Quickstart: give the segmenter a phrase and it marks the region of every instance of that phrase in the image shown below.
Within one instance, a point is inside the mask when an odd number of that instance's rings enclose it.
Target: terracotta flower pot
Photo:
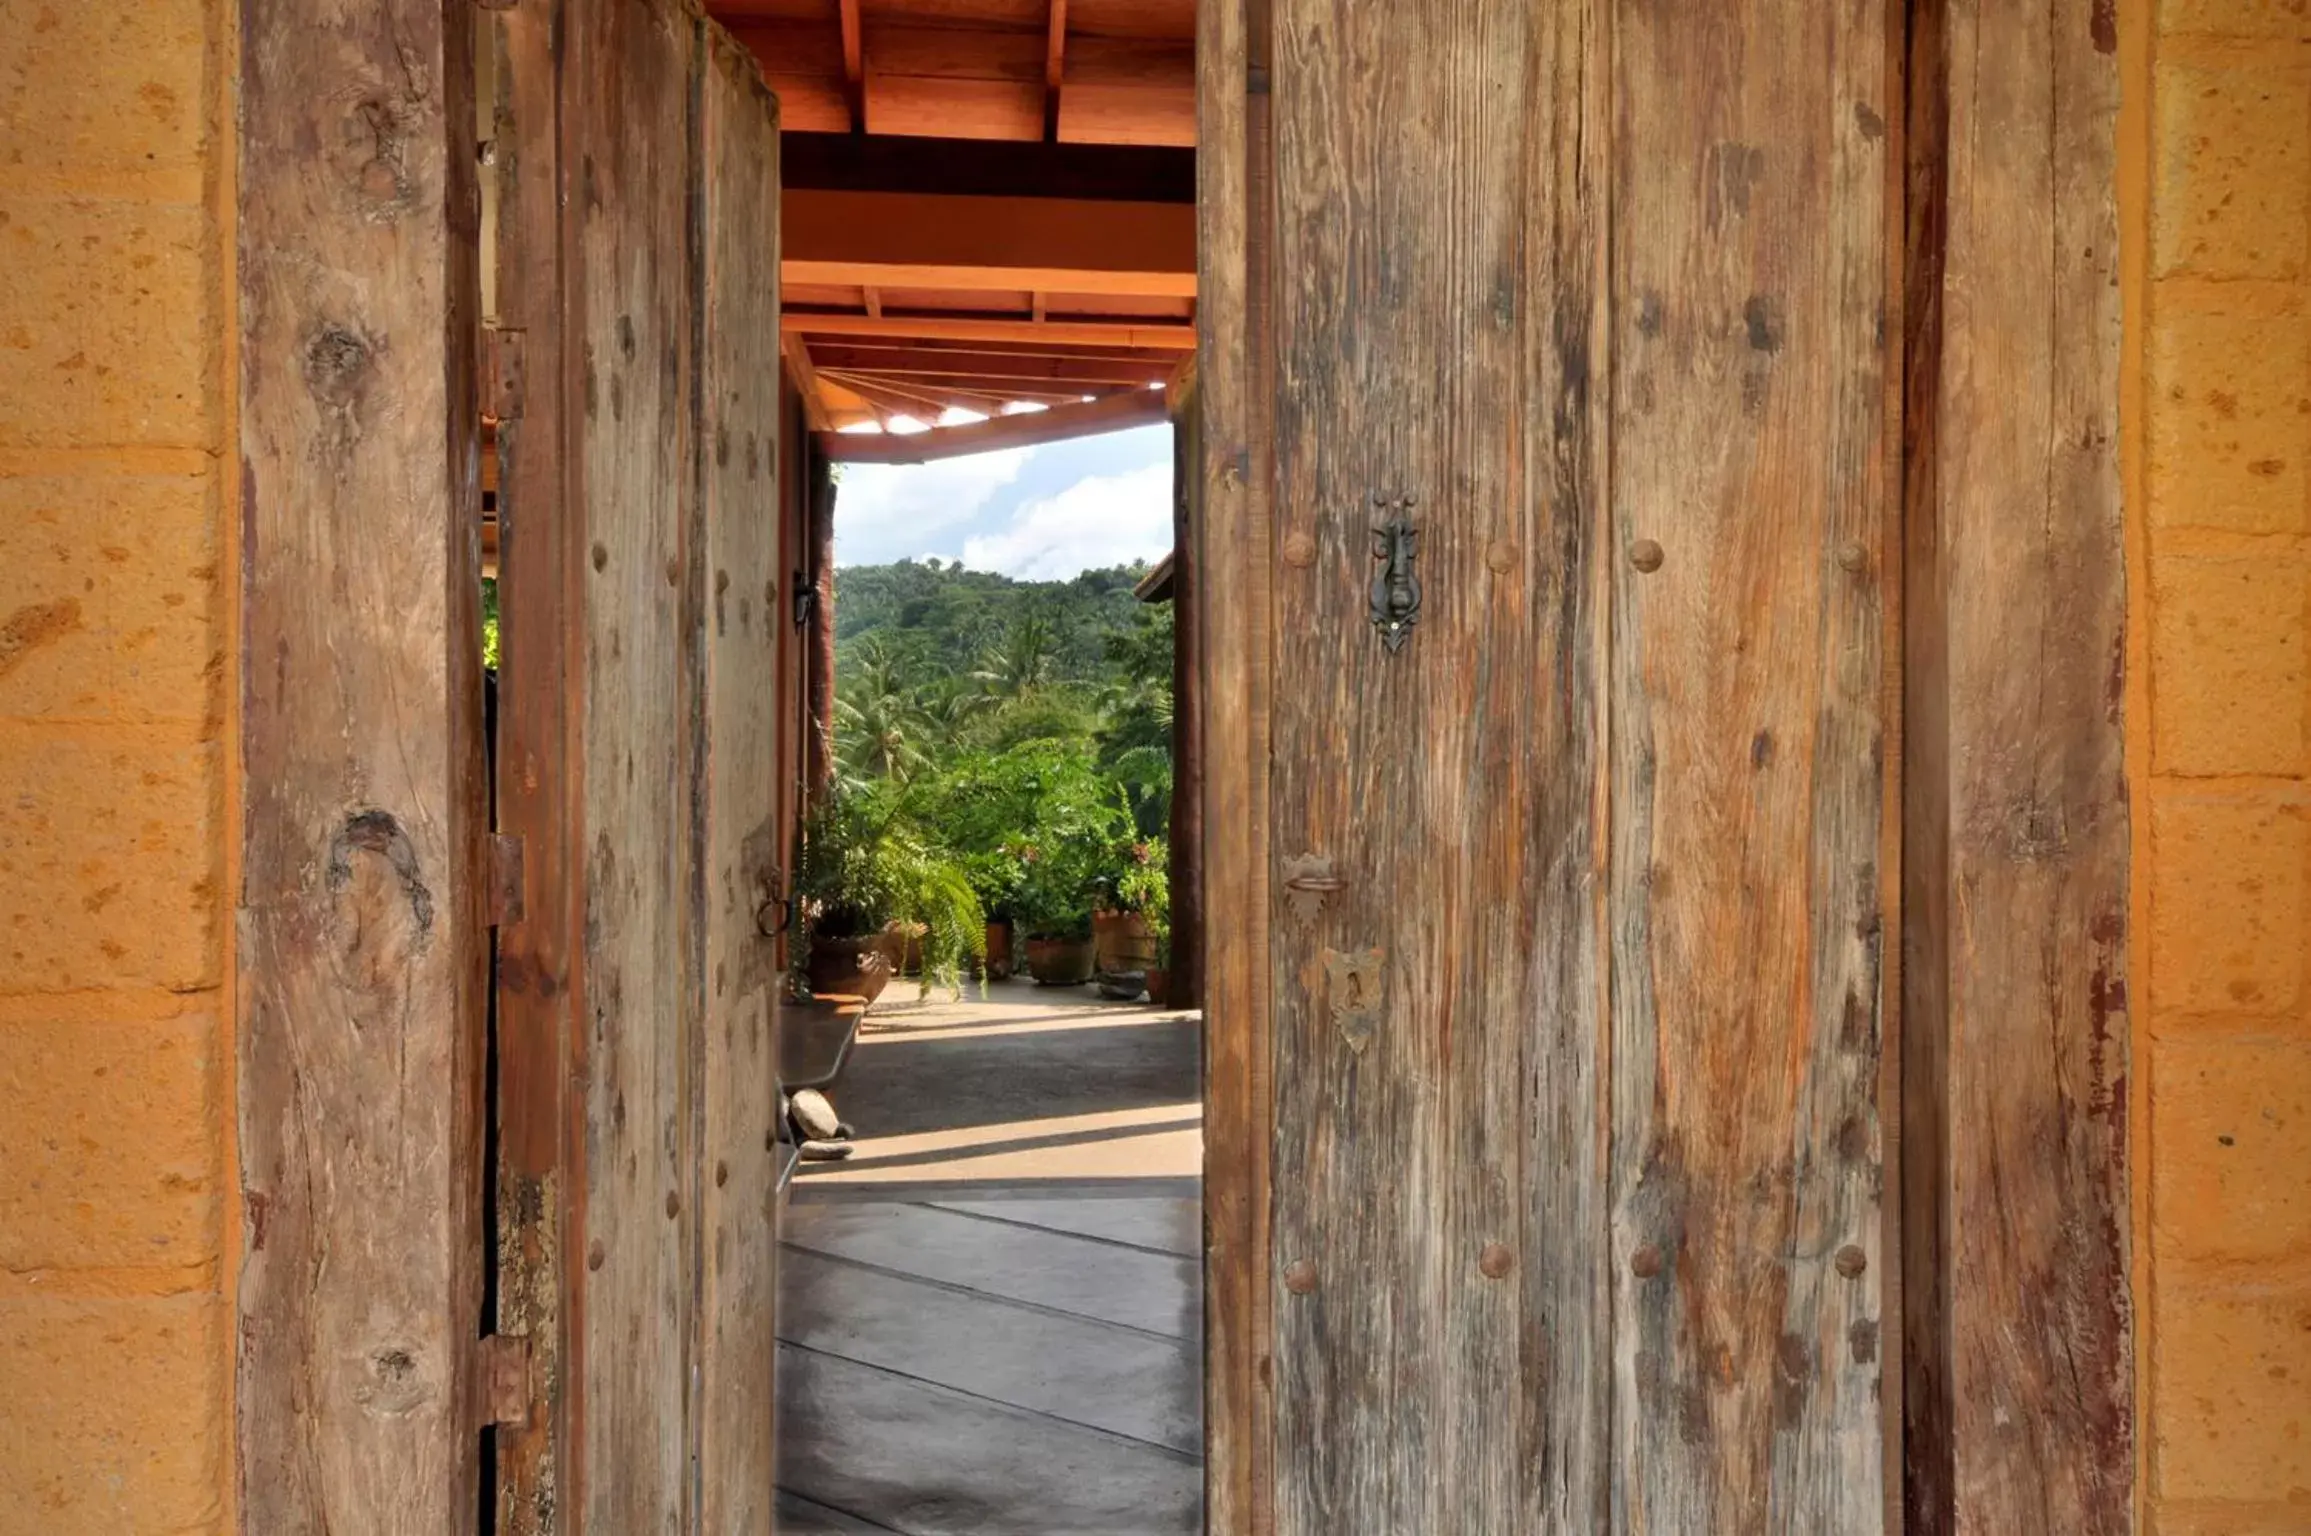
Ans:
[[[988,923],[986,930],[986,974],[989,979],[997,981],[1008,980],[1013,971],[1012,928],[1010,922],[998,920]]]
[[[807,971],[813,993],[859,996],[870,1004],[881,994],[895,970],[894,941],[890,935],[880,934],[845,936],[818,935],[813,938]]]
[[[1144,914],[1137,912],[1099,912],[1093,918],[1096,969],[1102,972],[1143,972],[1150,968],[1155,957],[1155,944]]]
[[[1025,945],[1029,969],[1037,984],[1054,986],[1079,985],[1089,980],[1093,969],[1093,944],[1089,940],[1076,938],[1050,939],[1028,938]]]
[[[1146,971],[1146,985],[1148,1000],[1156,1006],[1170,1006],[1168,969],[1156,967]]]

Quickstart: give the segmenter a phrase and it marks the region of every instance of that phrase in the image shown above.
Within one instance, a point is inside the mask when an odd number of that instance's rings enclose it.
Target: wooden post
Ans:
[[[1174,622],[1173,782],[1169,819],[1171,942],[1167,997],[1158,1000],[1174,1009],[1202,1006],[1204,777],[1203,773],[1202,618],[1199,595],[1197,512],[1201,488],[1201,423],[1191,367],[1172,393],[1175,507],[1171,604]]]
[[[805,747],[809,778],[807,804],[816,807],[834,782],[835,624],[834,534],[833,523],[837,490],[831,462],[814,445],[808,454],[808,539],[809,579],[815,600],[809,638],[807,689],[811,738]]]
[[[2125,580],[2117,455],[2120,311],[2116,193],[2117,46],[2108,6],[2080,1],[2034,9],[1940,0],[1914,8],[1908,490],[1904,1168],[1909,1532],[1914,1536],[2021,1530],[2119,1536],[2133,1520],[2134,1423],[2127,1148],[2129,814],[2123,751]]]
[[[319,12],[294,0],[243,0],[240,12],[240,299],[244,821],[237,1088],[244,1231],[239,1258],[235,1459],[244,1532],[347,1530],[429,1536],[473,1531],[478,1513],[477,1346],[482,1300],[481,1071],[488,947],[479,611],[478,280],[471,10],[442,0],[388,0]]]

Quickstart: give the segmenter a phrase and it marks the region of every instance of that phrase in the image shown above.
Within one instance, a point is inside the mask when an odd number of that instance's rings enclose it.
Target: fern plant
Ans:
[[[922,987],[925,996],[933,984],[958,991],[964,965],[984,961],[986,917],[964,869],[874,793],[850,789],[830,794],[806,822],[795,884],[808,938],[864,937],[887,931],[920,943],[923,960]]]

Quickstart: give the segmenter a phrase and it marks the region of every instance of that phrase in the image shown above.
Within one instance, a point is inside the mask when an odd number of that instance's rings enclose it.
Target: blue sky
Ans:
[[[932,556],[1024,579],[1066,579],[1087,568],[1159,559],[1172,544],[1171,428],[1153,427],[909,466],[853,464],[843,466],[834,514],[837,565],[870,564]]]

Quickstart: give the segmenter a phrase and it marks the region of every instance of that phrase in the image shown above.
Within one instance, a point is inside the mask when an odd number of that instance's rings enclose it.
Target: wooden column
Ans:
[[[1202,1005],[1203,910],[1204,749],[1202,612],[1199,599],[1198,508],[1201,486],[1201,422],[1191,371],[1173,393],[1174,495],[1175,509],[1171,601],[1175,632],[1173,682],[1173,778],[1169,821],[1171,936],[1168,995],[1160,1001],[1173,1008],[1194,1008]]]
[[[1907,631],[1904,1171],[1909,1532],[2029,1531],[2114,1536],[2131,1528],[2134,1446],[2127,1147],[2129,807],[2123,771],[2124,571],[2117,455],[2120,306],[2116,204],[2117,39],[2109,5],[2078,0],[2035,9],[1942,0],[1913,7]]]
[[[237,1087],[244,1224],[237,1268],[236,1445],[240,1529],[251,1532],[347,1530],[429,1536],[473,1530],[478,1509],[475,1368],[482,1299],[481,1074],[489,919],[482,873],[487,830],[479,637],[478,284],[471,9],[439,0],[388,0],[319,12],[294,0],[243,0],[239,21],[241,415],[243,830]]]
[[[805,747],[808,770],[808,804],[816,806],[834,782],[835,626],[834,513],[837,490],[832,463],[814,446],[808,454],[808,566],[811,589],[816,596],[809,636],[807,683],[810,738]]]

